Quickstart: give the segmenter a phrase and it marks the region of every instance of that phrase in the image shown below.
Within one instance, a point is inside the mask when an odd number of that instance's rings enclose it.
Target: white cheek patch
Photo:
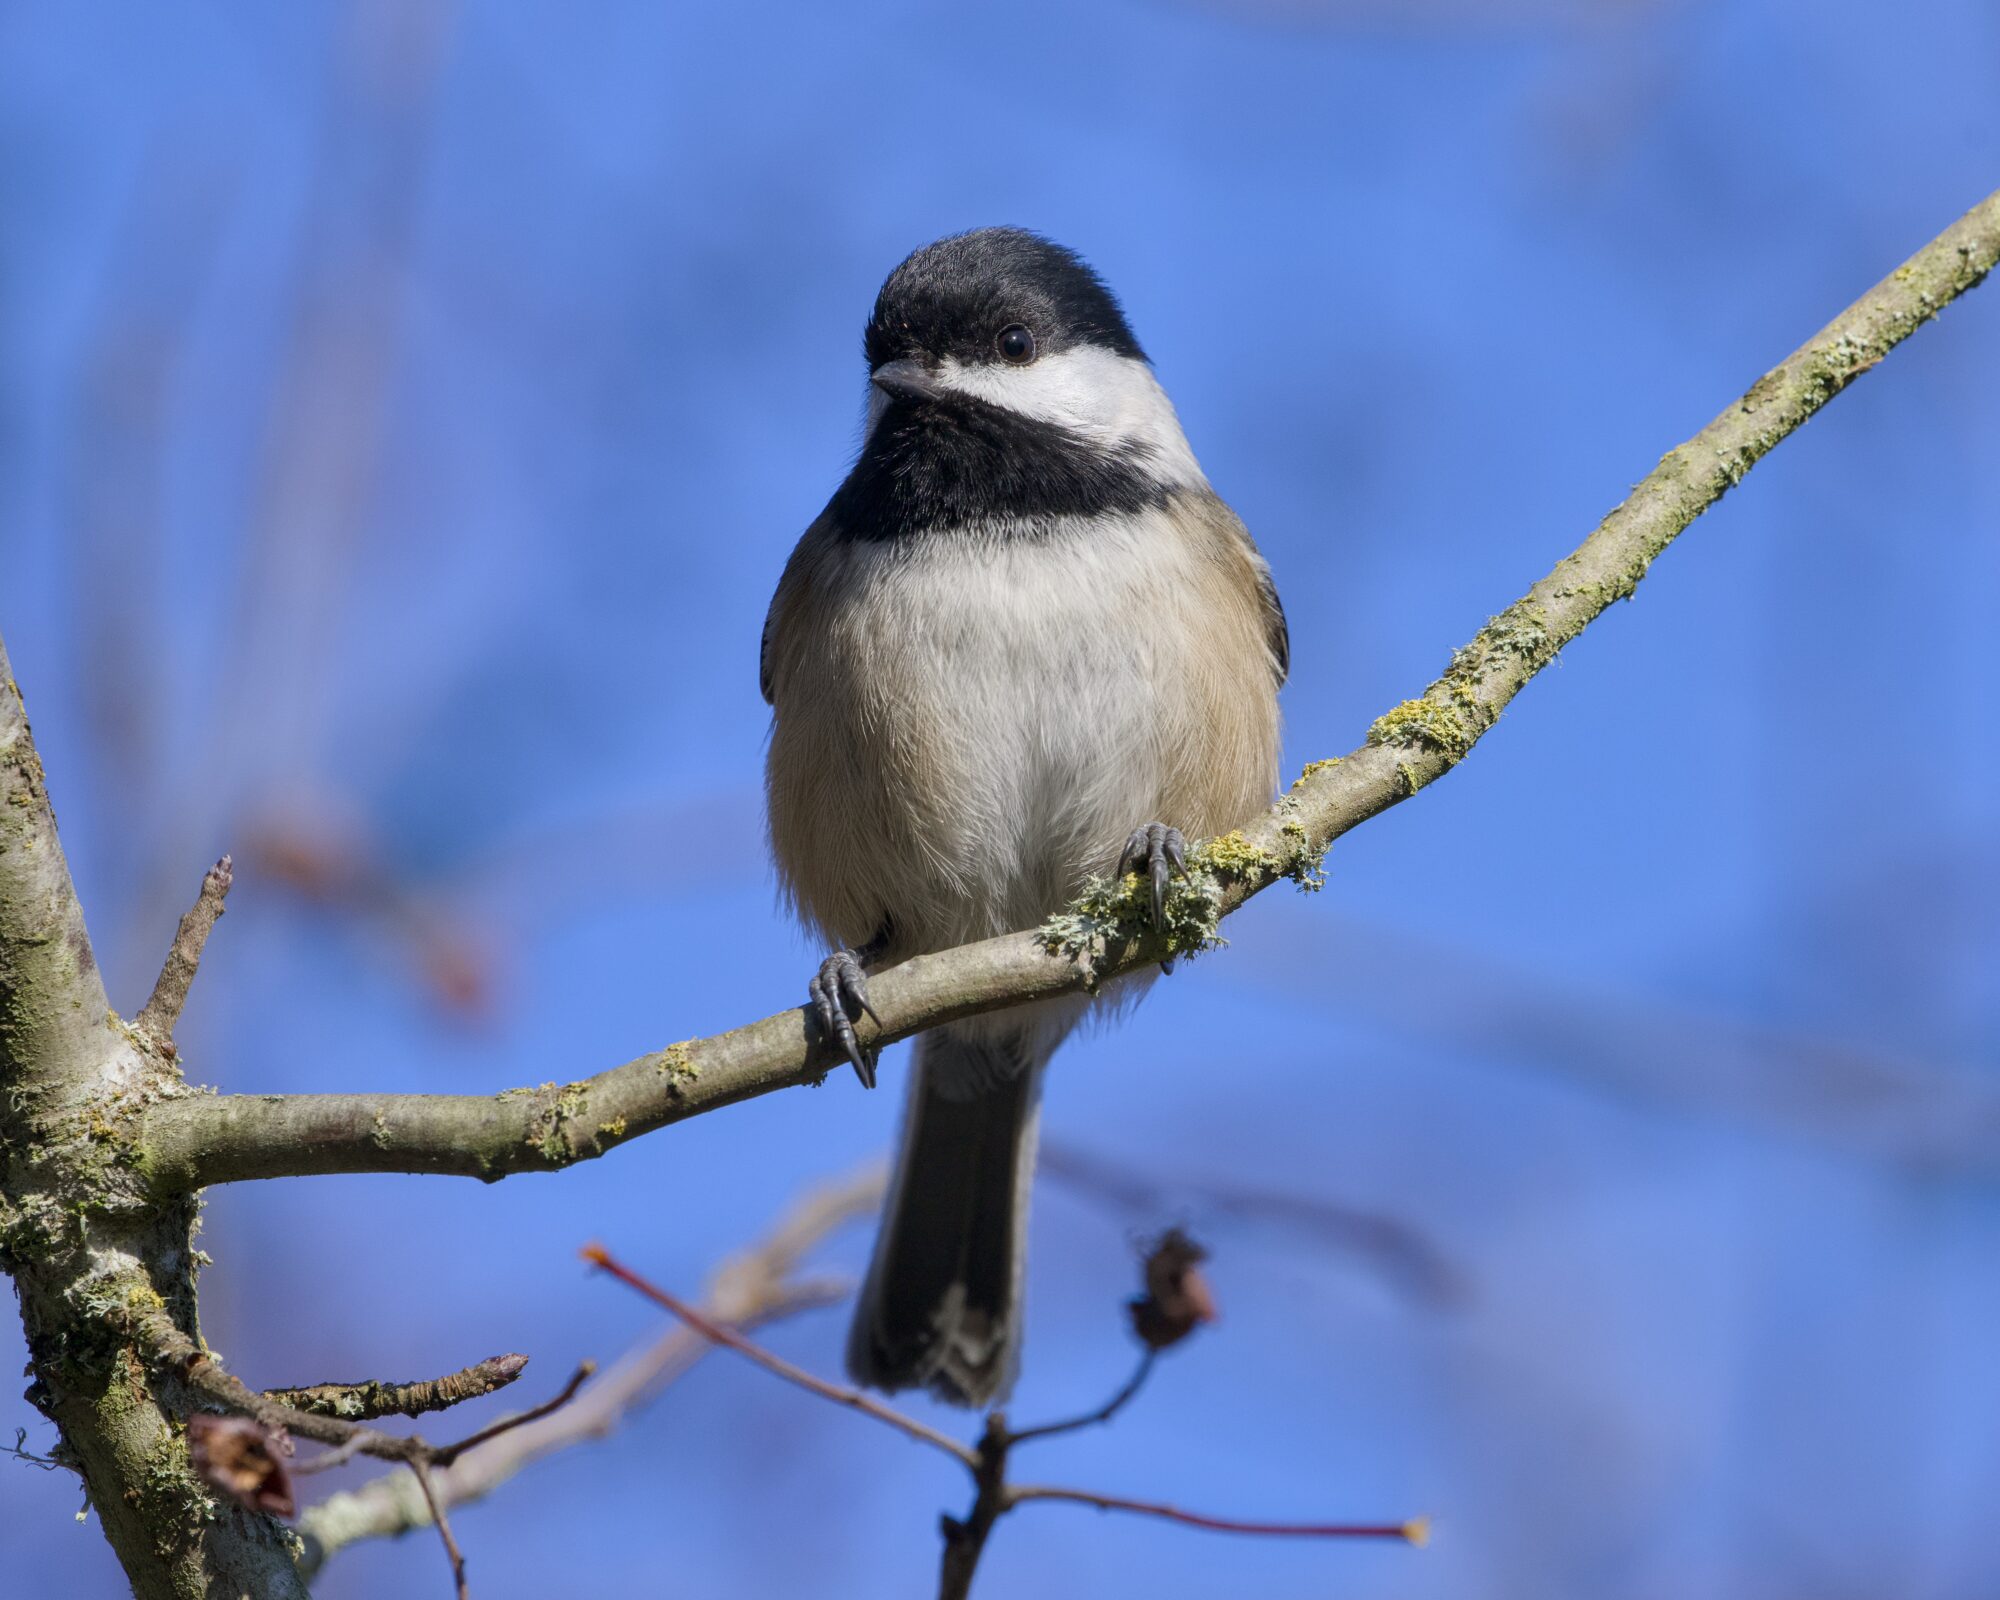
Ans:
[[[1086,345],[1053,353],[1020,368],[997,363],[964,364],[949,358],[939,366],[937,377],[945,387],[1018,413],[1065,428],[1104,448],[1135,447],[1144,452],[1162,482],[1178,486],[1200,486],[1206,481],[1179,424],[1173,405],[1145,362]]]

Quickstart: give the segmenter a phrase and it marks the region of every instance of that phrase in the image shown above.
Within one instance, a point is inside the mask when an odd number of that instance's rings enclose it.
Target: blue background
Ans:
[[[1029,224],[1081,249],[1119,290],[1210,474],[1268,551],[1293,623],[1288,762],[1338,753],[1574,544],[1655,460],[1997,181],[2000,19],[1988,4],[1511,0],[693,7],[22,4],[0,19],[0,612],[116,1004],[135,1009],[205,862],[230,847],[243,868],[182,1033],[194,1074],[231,1090],[469,1090],[570,1077],[797,1002],[816,953],[778,912],[760,837],[757,631],[782,558],[843,473],[859,434],[861,324],[880,278],[917,243],[988,221]],[[1038,1193],[1024,1418],[1096,1401],[1122,1377],[1133,1234],[1178,1219],[1208,1239],[1223,1315],[1112,1429],[1044,1447],[1032,1475],[1247,1516],[1438,1520],[1431,1549],[1230,1539],[1057,1507],[1025,1509],[995,1536],[983,1593],[1399,1597],[1989,1596],[2000,1485],[2000,762],[1992,655],[2000,603],[2000,289],[1950,311],[1768,461],[1524,696],[1460,772],[1337,846],[1320,897],[1271,892],[1123,1027],[1068,1047],[1050,1083],[1048,1139],[1158,1184],[1136,1208],[1052,1179]],[[535,1392],[657,1328],[650,1309],[575,1261],[589,1237],[687,1289],[798,1191],[885,1148],[902,1080],[868,1097],[845,1075],[660,1133],[581,1170],[500,1185],[386,1176],[234,1186],[207,1207],[206,1330],[251,1382],[417,1376],[520,1348]],[[892,1435],[718,1357],[611,1439],[545,1464],[457,1519],[480,1600],[553,1594],[876,1596],[925,1592],[958,1470]],[[122,1582],[69,1477],[0,1460],[0,1563],[15,1594],[116,1595]],[[443,1594],[443,1558],[428,1538],[348,1551],[322,1581],[329,1597]],[[779,1349],[831,1373],[845,1322],[836,1309],[773,1330]],[[8,1384],[0,1429],[53,1438]],[[867,1244],[853,1228],[824,1253],[852,1272]]]

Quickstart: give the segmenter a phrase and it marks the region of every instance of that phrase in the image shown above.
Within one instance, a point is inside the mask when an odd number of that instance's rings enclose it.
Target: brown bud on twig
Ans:
[[[188,1417],[187,1431],[192,1466],[202,1481],[246,1508],[289,1519],[296,1510],[290,1475],[269,1430],[252,1418],[197,1412]]]
[[[1197,1266],[1209,1253],[1178,1227],[1167,1230],[1148,1248],[1143,1265],[1145,1294],[1128,1302],[1134,1332],[1150,1349],[1161,1350],[1182,1341],[1199,1325],[1216,1319],[1214,1298]]]

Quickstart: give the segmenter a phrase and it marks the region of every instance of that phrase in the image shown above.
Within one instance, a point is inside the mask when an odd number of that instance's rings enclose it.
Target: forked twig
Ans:
[[[1416,1546],[1428,1542],[1429,1523],[1421,1518],[1394,1524],[1297,1523],[1232,1519],[1184,1510],[1168,1504],[1054,1486],[1011,1486],[1005,1476],[1009,1455],[1016,1444],[1076,1431],[1111,1418],[1136,1395],[1153,1369],[1158,1350],[1149,1344],[1135,1372],[1103,1406],[1079,1416],[1014,1432],[997,1411],[989,1415],[977,1447],[968,1447],[856,1389],[819,1378],[752,1341],[736,1330],[723,1327],[612,1257],[602,1245],[591,1244],[582,1251],[583,1258],[663,1308],[703,1337],[733,1350],[807,1392],[865,1414],[962,1462],[975,1481],[975,1501],[965,1519],[941,1518],[945,1542],[940,1573],[939,1600],[965,1600],[991,1530],[1003,1516],[1023,1504],[1038,1501],[1075,1503],[1151,1516],[1193,1527],[1242,1534],[1291,1537],[1396,1539]],[[1169,1234],[1186,1247],[1183,1236]]]

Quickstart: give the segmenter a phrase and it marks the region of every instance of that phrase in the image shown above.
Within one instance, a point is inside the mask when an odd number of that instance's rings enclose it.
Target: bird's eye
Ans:
[[[1035,340],[1030,330],[1024,325],[1016,323],[1005,328],[996,338],[996,350],[1003,360],[1013,365],[1026,365],[1034,360],[1036,352]]]

